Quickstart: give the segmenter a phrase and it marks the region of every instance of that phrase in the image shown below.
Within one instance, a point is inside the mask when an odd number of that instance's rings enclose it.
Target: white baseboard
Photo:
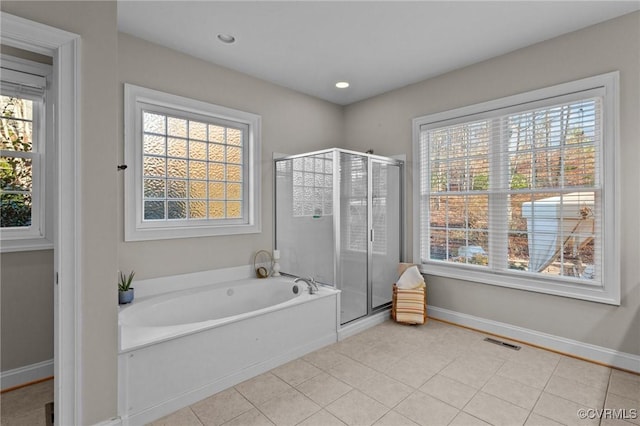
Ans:
[[[50,377],[54,375],[54,359],[45,361],[1,372],[0,379],[0,388],[3,390]]]
[[[346,338],[361,332],[378,324],[382,323],[387,320],[390,316],[390,309],[385,309],[385,310],[367,317],[362,318],[352,322],[338,329],[338,340],[342,340]]]
[[[499,335],[549,349],[623,369],[640,373],[640,356],[623,352],[570,339],[491,320],[432,306],[428,306],[429,317],[442,320]]]

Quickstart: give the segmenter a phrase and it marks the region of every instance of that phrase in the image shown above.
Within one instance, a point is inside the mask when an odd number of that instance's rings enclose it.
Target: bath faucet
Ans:
[[[305,278],[299,277],[294,280],[294,283],[299,283],[297,282],[301,281],[305,282],[308,285],[308,289],[310,294],[314,294],[318,292],[320,290],[319,289],[313,277]]]

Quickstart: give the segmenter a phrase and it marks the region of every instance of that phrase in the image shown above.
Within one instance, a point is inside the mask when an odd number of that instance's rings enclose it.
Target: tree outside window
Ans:
[[[31,227],[32,209],[33,172],[32,166],[33,144],[33,101],[19,97],[5,96],[0,96],[0,139],[2,154],[0,158],[0,179],[1,211],[0,226],[4,228],[11,227]]]

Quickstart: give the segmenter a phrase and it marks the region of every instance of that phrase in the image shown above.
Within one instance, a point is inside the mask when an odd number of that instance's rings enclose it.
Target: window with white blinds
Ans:
[[[0,73],[0,234],[2,241],[2,251],[34,250],[52,247],[51,234],[51,207],[47,202],[47,169],[52,167],[47,165],[47,107],[47,79],[51,74],[51,66],[10,57],[3,55]]]
[[[425,272],[489,283],[611,303],[619,303],[618,260],[615,256],[615,154],[616,150],[615,105],[617,74],[609,74],[414,120],[414,150],[417,162],[416,198],[419,235],[416,250]]]

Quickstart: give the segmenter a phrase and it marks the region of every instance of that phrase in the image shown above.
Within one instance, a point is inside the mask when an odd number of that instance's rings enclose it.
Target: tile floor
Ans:
[[[629,418],[635,410],[640,415],[640,376],[622,372],[524,345],[520,352],[484,342],[484,334],[431,320],[425,326],[404,326],[388,321],[364,332],[322,349],[228,389],[154,422],[153,426],[226,425],[299,425],[303,426],[362,425],[393,426],[416,425],[579,425],[627,426],[640,425],[640,417],[624,420],[602,419],[578,419],[579,409],[625,409]],[[13,404],[24,405],[29,388],[2,394],[2,425],[37,425],[45,415],[42,407],[41,417],[33,410],[19,415]],[[34,385],[34,392],[44,403],[52,383]]]
[[[152,425],[299,425],[304,426],[361,425],[392,426],[415,425],[614,425],[625,426],[640,425],[640,418],[623,420],[578,419],[579,409],[625,408],[631,418],[633,408],[640,414],[640,376],[630,374],[524,345],[517,351],[484,342],[486,335],[430,319],[425,326],[405,326],[388,321],[364,332],[322,349],[242,383],[156,421]]]

